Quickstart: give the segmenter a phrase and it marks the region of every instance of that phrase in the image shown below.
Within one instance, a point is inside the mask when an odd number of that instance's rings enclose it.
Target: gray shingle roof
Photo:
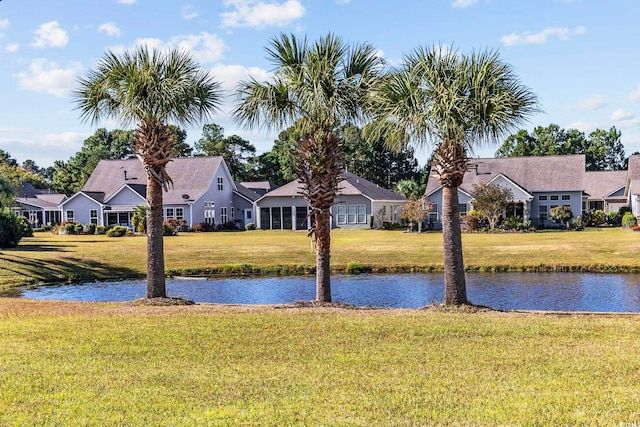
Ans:
[[[383,188],[367,180],[349,172],[342,173],[343,180],[339,184],[338,195],[362,195],[374,201],[391,201],[406,202],[407,199],[394,191]],[[294,180],[276,189],[266,193],[264,197],[274,197],[283,196],[288,197],[302,194],[302,186],[299,180]]]
[[[173,188],[163,194],[163,203],[168,204],[180,204],[184,202],[182,195],[187,193],[192,200],[197,198],[208,189],[211,184],[214,174],[221,165],[222,157],[210,157],[177,158],[167,164],[167,171],[173,182]],[[136,158],[123,160],[101,160],[81,191],[101,202],[108,199],[124,184],[128,184],[136,191],[142,195],[141,186],[146,186],[146,174],[140,161]],[[104,193],[101,197],[98,193]]]
[[[468,193],[473,193],[473,186],[483,184],[490,181],[501,173],[529,192],[556,191],[584,191],[584,176],[586,168],[585,155],[568,155],[566,156],[524,157],[502,158],[486,158],[470,159],[471,168],[466,173],[460,189]],[[430,176],[427,185],[427,195],[441,187],[437,177]]]
[[[18,197],[15,201],[43,208],[56,208],[61,202],[65,200],[66,196],[63,194],[52,192],[49,190],[43,190],[37,189],[27,182],[23,182],[20,187]]]
[[[260,194],[257,193],[241,184],[236,183],[237,191],[237,193],[249,200],[253,202],[260,198]]]
[[[616,191],[625,186],[627,174],[627,171],[624,170],[620,171],[586,171],[584,177],[584,191],[589,195],[589,199],[603,199],[608,195]]]

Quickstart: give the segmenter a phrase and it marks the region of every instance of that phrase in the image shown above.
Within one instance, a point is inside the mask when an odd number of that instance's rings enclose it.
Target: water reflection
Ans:
[[[467,294],[473,303],[506,310],[515,309],[581,311],[640,312],[640,275],[555,273],[501,273],[497,274],[467,274]],[[312,276],[298,277],[219,278],[207,280],[167,280],[167,291],[169,295],[189,298],[193,301],[232,304],[280,304],[313,299],[315,295],[315,281]],[[332,282],[332,292],[334,301],[361,306],[415,308],[442,301],[444,297],[444,282],[441,274],[409,274],[381,275],[365,274],[354,276],[335,275]],[[143,281],[123,281],[40,287],[36,289],[24,289],[21,294],[23,298],[91,301],[128,301],[145,296],[146,286]]]

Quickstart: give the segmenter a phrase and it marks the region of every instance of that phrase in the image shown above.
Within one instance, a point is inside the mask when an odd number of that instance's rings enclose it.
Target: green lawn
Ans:
[[[628,425],[640,419],[640,340],[640,317],[632,315],[579,315],[569,316],[489,312],[467,313],[420,310],[363,310],[216,306],[146,307],[121,304],[52,302],[0,299],[0,426],[44,425],[85,426],[347,425],[351,426],[496,425]]]
[[[512,234],[463,234],[465,263],[469,270],[514,270],[518,271],[580,269],[595,271],[640,271],[640,263],[636,254],[640,252],[640,234],[617,228],[574,232],[547,232]],[[146,270],[146,240],[144,236],[113,238],[102,236],[62,236],[39,232],[35,237],[23,239],[17,248],[0,252],[0,289],[21,284],[56,281],[143,277]],[[186,233],[165,239],[166,265],[168,274],[210,274],[219,272],[290,273],[310,272],[316,264],[306,232],[268,231],[253,231],[232,233]],[[333,230],[332,235],[332,266],[337,271],[344,270],[349,262],[358,262],[375,271],[442,270],[442,233],[411,234],[400,231],[351,230]]]

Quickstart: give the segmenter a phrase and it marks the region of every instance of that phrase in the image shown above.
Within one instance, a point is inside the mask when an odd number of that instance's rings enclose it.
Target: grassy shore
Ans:
[[[546,232],[511,234],[463,234],[465,265],[469,271],[559,271],[640,272],[640,263],[636,255],[640,250],[640,234],[617,228],[576,232]],[[142,236],[115,238],[95,235],[63,236],[39,233],[34,237],[23,239],[17,248],[0,251],[0,290],[27,283],[144,277],[146,269],[146,238]],[[203,275],[223,273],[242,274],[298,274],[312,272],[316,262],[305,232],[269,231],[227,233],[184,233],[178,236],[165,238],[166,272],[171,275]],[[349,230],[333,230],[332,235],[332,265],[335,271],[345,271],[349,266],[372,271],[438,271],[442,270],[442,233],[411,234],[399,231]]]
[[[253,425],[258,426],[308,425],[627,425],[640,419],[640,358],[640,317],[632,315],[563,315],[485,312],[467,313],[426,310],[355,310],[324,308],[197,306],[151,307],[98,303],[72,303],[0,299],[0,425],[133,426]]]

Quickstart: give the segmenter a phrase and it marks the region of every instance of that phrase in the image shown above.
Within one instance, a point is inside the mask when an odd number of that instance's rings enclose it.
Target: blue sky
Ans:
[[[614,125],[620,130],[627,155],[640,150],[640,32],[637,27],[640,5],[639,1],[559,0],[518,1],[514,0],[441,0],[423,1],[393,0],[226,0],[220,1],[96,0],[66,0],[59,2],[28,0],[0,0],[0,112],[0,147],[21,162],[30,158],[40,166],[51,166],[54,160],[67,160],[81,148],[84,140],[97,128],[81,122],[68,94],[76,87],[76,78],[95,65],[108,48],[118,52],[143,43],[154,47],[182,46],[229,91],[226,107],[212,121],[223,126],[227,135],[237,134],[251,141],[260,153],[269,150],[276,134],[238,128],[227,114],[233,101],[232,91],[237,82],[251,75],[259,79],[268,78],[272,66],[265,59],[264,47],[269,39],[283,31],[315,39],[332,31],[350,42],[370,42],[390,64],[399,64],[403,54],[419,46],[439,44],[452,45],[462,52],[485,49],[497,49],[504,60],[513,65],[522,81],[539,96],[543,112],[531,117],[528,128],[556,123],[565,128],[576,128],[588,133],[597,128],[608,129]],[[201,135],[202,126],[187,129],[187,142],[193,144]],[[476,155],[492,157],[496,147],[479,149]],[[417,151],[422,163],[429,155],[428,147]],[[104,122],[99,127],[118,128],[118,123]]]

